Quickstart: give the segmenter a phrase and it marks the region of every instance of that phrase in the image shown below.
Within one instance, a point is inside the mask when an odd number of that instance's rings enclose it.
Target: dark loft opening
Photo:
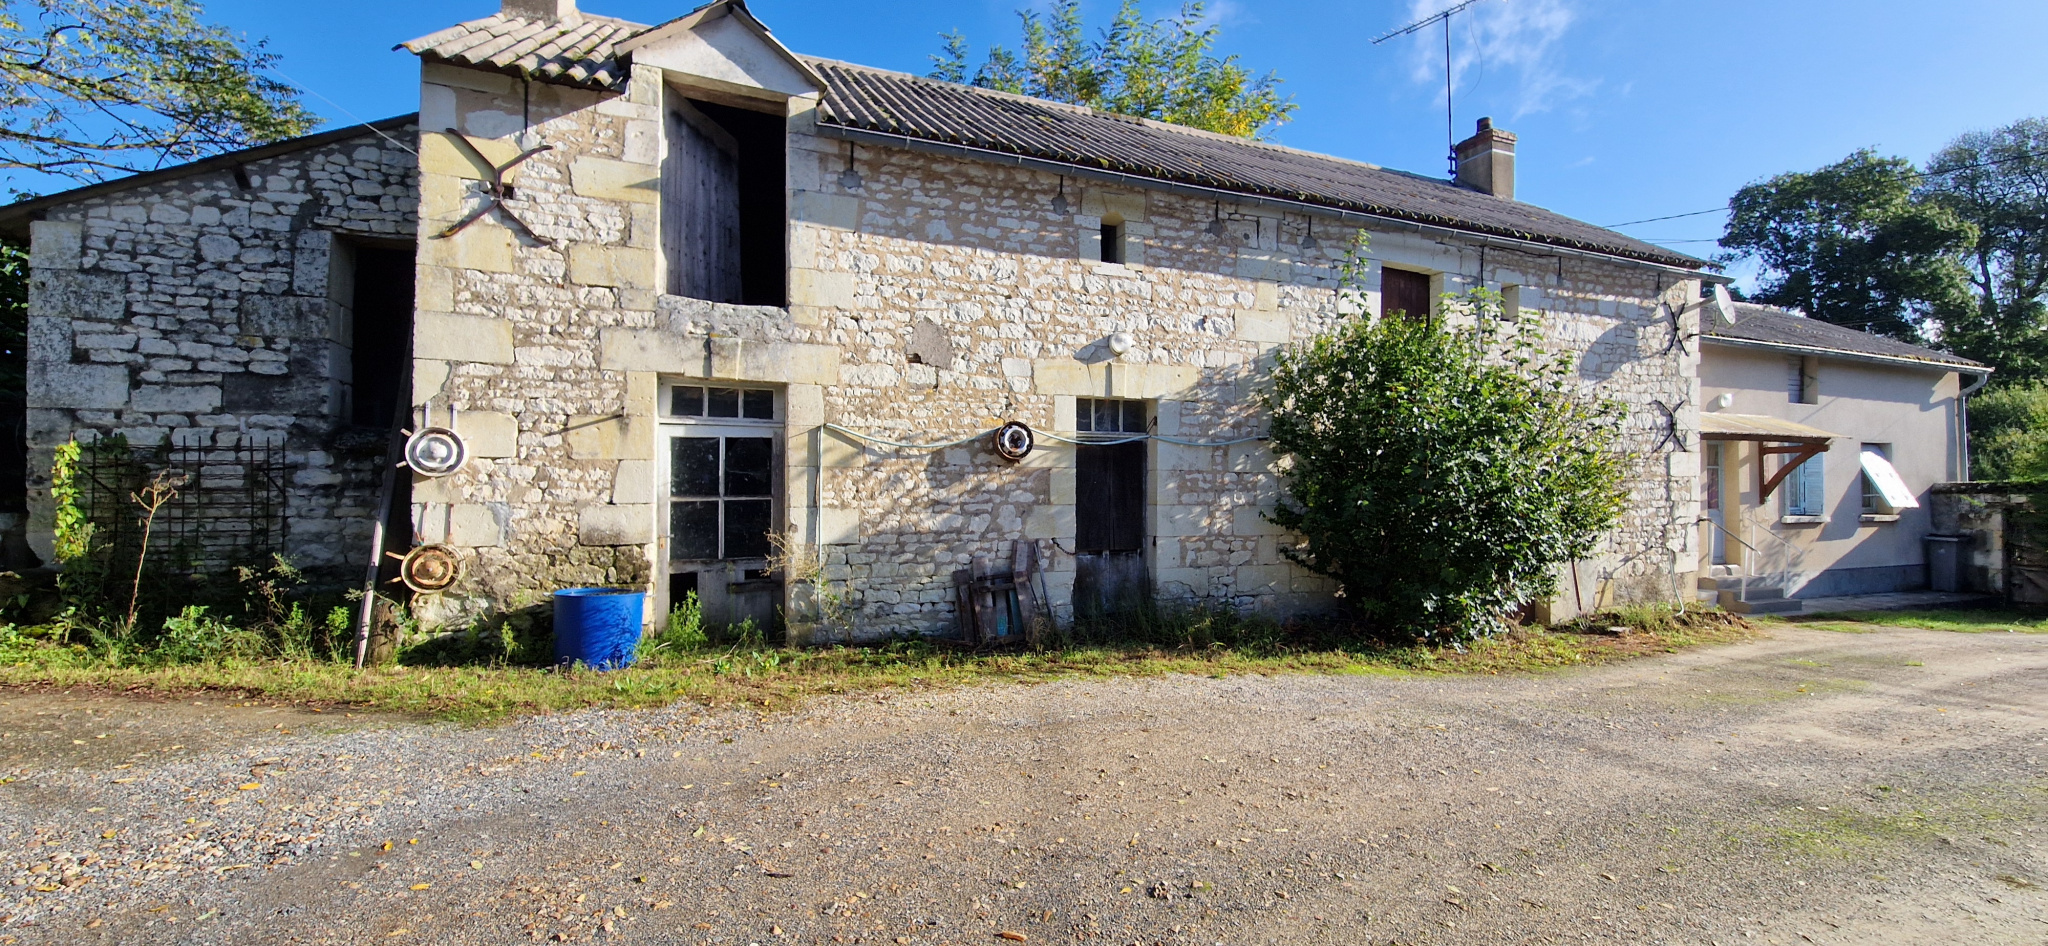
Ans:
[[[786,119],[782,116],[692,99],[674,100],[666,123],[669,147],[663,173],[663,237],[670,270],[668,292],[716,302],[779,306],[786,305]]]
[[[389,428],[401,419],[397,416],[409,347],[414,301],[415,260],[412,250],[366,245],[354,246],[355,265],[351,371],[352,404],[349,420],[356,425]]]
[[[1124,243],[1124,227],[1122,223],[1104,222],[1101,226],[1101,261],[1108,263],[1121,264],[1125,262]]]

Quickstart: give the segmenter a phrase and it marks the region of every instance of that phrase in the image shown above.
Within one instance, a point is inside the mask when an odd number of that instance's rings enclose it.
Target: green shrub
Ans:
[[[2048,384],[2037,383],[2025,385],[1999,385],[1971,399],[1968,403],[1972,477],[1979,480],[2023,480],[2048,479]]]
[[[671,611],[664,626],[655,633],[643,639],[639,645],[639,653],[642,657],[665,653],[682,654],[701,651],[708,647],[710,642],[704,623],[701,605],[695,592],[689,592]]]
[[[160,632],[148,642],[141,656],[143,662],[161,664],[210,663],[233,659],[266,656],[267,647],[260,632],[239,627],[209,614],[207,607],[194,605],[184,608],[179,614],[166,619]]]
[[[1467,326],[1393,318],[1350,322],[1328,334],[1280,353],[1265,401],[1272,414],[1272,448],[1281,459],[1287,493],[1271,520],[1305,537],[1305,544],[1282,549],[1289,558],[1340,583],[1349,608],[1365,632],[1394,642],[1451,640],[1500,631],[1506,614],[1553,591],[1559,566],[1587,554],[1623,509],[1623,455],[1617,452],[1620,406],[1584,395],[1570,354],[1547,350],[1540,318],[1503,314],[1499,296],[1482,292],[1444,299],[1443,308]]]

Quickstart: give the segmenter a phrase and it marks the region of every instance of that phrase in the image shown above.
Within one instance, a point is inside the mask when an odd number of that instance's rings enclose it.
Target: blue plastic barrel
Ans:
[[[591,587],[560,590],[554,593],[554,657],[556,664],[582,664],[593,669],[608,670],[629,666],[634,662],[642,625],[645,592],[612,588]]]

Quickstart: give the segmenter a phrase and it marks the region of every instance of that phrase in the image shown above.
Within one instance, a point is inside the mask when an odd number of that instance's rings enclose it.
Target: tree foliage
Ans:
[[[2048,120],[2032,117],[1993,131],[1964,134],[1931,158],[1915,198],[1941,208],[1975,227],[1975,240],[1962,251],[1961,258],[1972,295],[1938,310],[1943,343],[1959,354],[1995,365],[2002,382],[2048,378],[2048,309],[2042,298],[2048,290]]]
[[[1177,15],[1144,21],[1137,0],[1124,0],[1109,26],[1092,42],[1086,37],[1078,0],[1054,0],[1049,11],[1019,10],[1023,33],[1020,51],[996,44],[982,64],[969,71],[970,44],[958,31],[943,35],[944,51],[935,57],[931,77],[1167,122],[1245,138],[1262,138],[1290,118],[1296,104],[1278,93],[1279,78],[1272,73],[1256,77],[1233,56],[1219,58],[1212,53],[1220,28],[1207,19],[1203,2],[1185,3]]]
[[[2007,384],[1998,386],[1971,400],[1969,406],[1972,478],[1982,480],[2048,480],[2048,384],[2036,382],[2029,384]]]
[[[303,134],[318,123],[289,85],[261,74],[276,58],[264,44],[200,21],[202,7],[193,0],[0,0],[0,170],[39,172],[89,181]]]
[[[1732,258],[1753,258],[1763,266],[1763,287],[1751,297],[1758,302],[1801,309],[1814,318],[1912,341],[1923,341],[1921,322],[1938,307],[1953,305],[1968,292],[1957,255],[1975,239],[1975,230],[1948,208],[1914,198],[1919,174],[1905,159],[1881,157],[1867,149],[1815,171],[1787,173],[1741,188],[1730,202],[1731,215],[1720,243]]]
[[[1352,609],[1374,632],[1393,640],[1438,641],[1488,633],[1515,607],[1553,593],[1560,566],[1586,555],[1623,510],[1623,456],[1617,449],[1621,408],[1582,393],[1568,354],[1549,350],[1541,320],[1503,313],[1498,295],[1477,293],[1444,301],[1459,326],[1397,318],[1351,321],[1332,333],[1279,353],[1266,403],[1272,413],[1271,439],[1289,492],[1271,519],[1305,537],[1306,544],[1285,552],[1292,560],[1340,582]]]

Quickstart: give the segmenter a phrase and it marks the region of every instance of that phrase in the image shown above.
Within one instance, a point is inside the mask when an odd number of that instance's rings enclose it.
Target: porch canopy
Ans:
[[[1802,424],[1769,416],[1709,412],[1701,414],[1701,436],[1704,441],[1751,441],[1759,445],[1756,457],[1758,481],[1761,485],[1758,500],[1760,505],[1795,470],[1809,459],[1826,451],[1830,442],[1843,436]],[[1784,455],[1787,459],[1777,471],[1765,478],[1763,457],[1768,454]]]

